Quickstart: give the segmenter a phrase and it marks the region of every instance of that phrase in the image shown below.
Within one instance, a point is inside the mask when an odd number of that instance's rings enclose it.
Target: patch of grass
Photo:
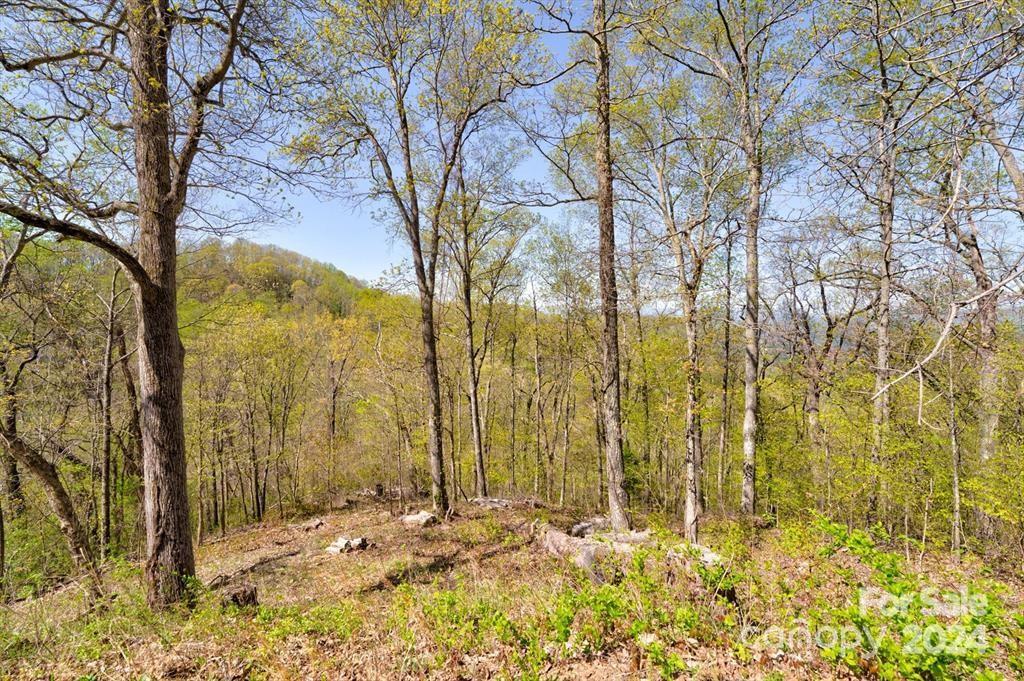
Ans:
[[[266,633],[271,640],[280,640],[299,635],[328,636],[336,637],[342,641],[348,640],[361,626],[362,622],[352,606],[344,603],[331,605],[321,604],[310,607],[292,606],[259,606],[254,620]]]
[[[488,515],[457,524],[455,528],[455,535],[461,543],[471,547],[488,544],[500,544],[507,538],[508,532],[493,516]]]

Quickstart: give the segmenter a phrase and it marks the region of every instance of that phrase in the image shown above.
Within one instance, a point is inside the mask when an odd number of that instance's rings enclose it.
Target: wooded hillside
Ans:
[[[627,0],[236,0],[229,2],[0,0],[0,601],[44,599],[74,583],[101,609],[121,586],[116,566],[136,565],[152,613],[192,606],[225,583],[200,585],[197,550],[223,537],[347,509],[356,497],[451,531],[466,508],[534,510],[517,518],[536,550],[575,560],[587,575],[646,549],[708,557],[707,528],[717,524],[753,543],[791,531],[828,536],[885,575],[887,594],[913,592],[889,558],[900,550],[929,584],[925,555],[950,566],[978,559],[1013,584],[1024,561],[1024,321],[1021,316],[1024,275],[1024,8],[1018,0],[950,4],[918,0],[836,4],[811,0],[650,3]],[[293,198],[339,209],[333,239],[343,246],[396,238],[404,261],[372,282],[357,281],[334,266],[242,236],[304,220]],[[950,669],[878,671],[858,653],[843,663],[857,673],[947,679],[982,669],[985,658],[950,653]],[[1021,668],[1012,629],[991,623],[1001,670]],[[574,538],[545,518],[555,512],[562,524],[598,515]],[[752,612],[712,586],[733,610],[725,618]],[[707,575],[688,562],[688,579]]]

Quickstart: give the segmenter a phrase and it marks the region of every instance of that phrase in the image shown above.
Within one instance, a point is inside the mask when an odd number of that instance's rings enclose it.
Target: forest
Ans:
[[[1024,676],[1024,5],[1018,0],[591,0],[0,0],[0,675],[15,678],[767,678],[1000,679]],[[297,192],[337,211],[332,242],[389,239],[403,262],[365,282],[318,258],[262,243],[269,230],[302,227]],[[375,233],[348,224],[357,211],[372,217]]]

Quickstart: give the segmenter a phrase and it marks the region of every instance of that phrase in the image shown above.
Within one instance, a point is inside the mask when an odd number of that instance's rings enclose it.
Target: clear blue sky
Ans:
[[[371,284],[393,265],[397,264],[407,257],[408,249],[403,240],[393,238],[386,227],[373,219],[371,205],[355,207],[346,201],[321,199],[307,191],[298,191],[287,197],[295,210],[295,219],[267,227],[249,236],[252,241],[280,246],[322,262],[330,263],[346,273]]]

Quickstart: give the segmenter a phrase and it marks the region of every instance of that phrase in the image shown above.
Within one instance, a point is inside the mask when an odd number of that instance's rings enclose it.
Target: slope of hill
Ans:
[[[623,560],[602,565],[599,580],[547,553],[535,537],[543,522],[566,527],[576,519],[562,511],[524,504],[496,511],[463,504],[457,517],[432,527],[408,529],[393,515],[394,505],[363,498],[312,523],[266,524],[234,531],[199,548],[200,584],[194,610],[153,614],[146,608],[134,565],[124,564],[105,575],[106,599],[86,608],[81,589],[71,586],[36,600],[18,603],[3,615],[0,639],[4,675],[26,678],[246,678],[455,679],[512,678],[584,679],[685,678],[713,679],[968,678],[1016,678],[1021,672],[1020,584],[994,579],[989,568],[971,559],[958,565],[941,556],[885,551],[866,535],[824,522],[765,531],[724,520],[711,530],[708,542],[723,558],[713,566],[672,556],[677,537],[660,526],[651,533],[657,540]],[[239,585],[255,586],[258,606],[224,605],[224,594]],[[368,539],[369,548],[336,554],[324,549],[339,537]]]

